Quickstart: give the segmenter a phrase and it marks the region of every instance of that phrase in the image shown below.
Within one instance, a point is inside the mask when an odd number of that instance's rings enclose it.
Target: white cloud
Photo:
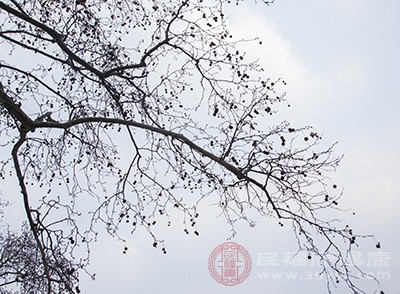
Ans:
[[[289,84],[285,89],[289,103],[292,107],[288,112],[284,111],[282,115],[286,118],[304,124],[318,125],[319,121],[326,119],[326,112],[330,109],[339,109],[353,100],[358,99],[360,91],[366,84],[365,71],[362,65],[344,56],[334,56],[322,72],[316,64],[308,64],[297,55],[294,47],[289,41],[282,37],[273,23],[269,23],[263,16],[247,9],[242,9],[241,14],[234,18],[230,19],[231,27],[234,36],[238,39],[245,38],[249,39],[257,37],[264,43],[260,46],[258,42],[246,43],[242,45],[247,53],[247,59],[259,58],[259,62],[263,65],[267,76],[273,78],[281,77]],[[317,49],[314,54],[318,55]]]

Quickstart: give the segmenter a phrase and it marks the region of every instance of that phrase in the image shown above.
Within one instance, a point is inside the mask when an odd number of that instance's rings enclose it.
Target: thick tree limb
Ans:
[[[222,158],[215,155],[196,144],[191,140],[182,134],[138,122],[114,118],[98,117],[89,117],[85,118],[81,118],[62,123],[56,122],[33,122],[35,128],[57,128],[66,130],[74,126],[87,123],[103,123],[123,125],[148,130],[166,136],[170,136],[175,139],[180,141],[188,146],[192,149],[222,166],[232,173],[236,175],[238,179],[244,179],[256,185],[264,192],[265,192],[269,202],[272,206],[278,217],[281,218],[280,213],[274,202],[265,188],[264,185],[244,174],[242,170],[229,163]]]

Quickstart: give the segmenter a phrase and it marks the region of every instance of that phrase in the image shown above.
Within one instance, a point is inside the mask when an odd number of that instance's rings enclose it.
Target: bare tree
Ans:
[[[58,293],[71,292],[73,289],[79,292],[79,287],[73,285],[78,283],[78,275],[77,266],[64,256],[62,242],[60,242],[51,250],[45,250],[46,264],[43,263],[41,253],[29,227],[25,224],[20,235],[15,234],[8,231],[4,235],[0,235],[0,244],[1,248],[0,263],[0,272],[1,286],[6,286],[15,283],[20,283],[22,293],[43,293],[47,292],[48,284],[48,277],[52,277],[52,283],[51,288],[53,293]],[[58,240],[53,241],[58,242]]]
[[[285,103],[284,80],[267,78],[261,67],[237,49],[237,43],[246,41],[234,41],[226,23],[225,6],[239,3],[223,0],[170,1],[156,0],[131,1],[117,0],[10,0],[0,2],[1,37],[0,82],[0,124],[1,150],[0,175],[6,182],[9,177],[17,177],[28,224],[19,237],[9,232],[1,238],[2,254],[2,285],[17,283],[22,289],[72,293],[79,292],[77,272],[84,270],[89,258],[90,245],[95,239],[101,223],[111,235],[124,240],[119,233],[126,225],[133,233],[138,226],[144,226],[153,238],[153,246],[166,251],[163,241],[153,232],[158,222],[168,222],[170,213],[181,212],[183,222],[198,236],[196,224],[201,213],[198,209],[199,201],[212,196],[235,234],[235,222],[243,221],[254,227],[254,211],[266,218],[278,219],[279,225],[291,225],[298,240],[299,249],[313,254],[319,261],[327,281],[328,291],[339,281],[345,282],[353,293],[365,293],[357,284],[350,251],[359,236],[337,219],[323,218],[321,212],[336,210],[341,193],[328,177],[341,159],[333,155],[332,147],[320,148],[321,137],[313,128],[292,126],[287,120],[277,124],[277,106]],[[20,267],[23,263],[35,264],[34,268]]]

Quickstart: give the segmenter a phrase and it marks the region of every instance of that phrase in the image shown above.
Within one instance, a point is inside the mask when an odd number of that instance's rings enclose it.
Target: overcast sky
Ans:
[[[354,208],[355,216],[350,211],[337,216],[346,218],[355,230],[364,234],[374,233],[383,246],[378,251],[371,242],[359,250],[366,270],[375,274],[386,273],[382,285],[386,294],[400,294],[400,243],[399,230],[400,188],[399,153],[400,139],[399,96],[400,74],[400,1],[341,0],[331,1],[304,0],[300,1],[277,0],[269,8],[261,3],[255,4],[250,0],[240,4],[239,9],[230,10],[229,21],[232,33],[238,38],[260,37],[264,45],[244,47],[249,57],[258,58],[265,68],[267,76],[284,78],[287,83],[287,98],[291,107],[282,110],[282,117],[299,125],[313,125],[327,142],[339,142],[336,149],[337,154],[344,154],[344,159],[333,179],[344,189],[342,208]],[[232,293],[289,294],[297,292],[314,294],[327,293],[324,279],[309,279],[309,275],[317,272],[317,268],[286,265],[285,258],[297,248],[291,228],[278,228],[275,220],[262,220],[254,229],[239,224],[237,237],[232,240],[245,246],[253,259],[253,271],[244,283],[234,287],[227,287],[219,284],[212,279],[207,268],[208,258],[212,250],[231,235],[223,217],[217,219],[215,209],[207,205],[211,202],[202,204],[204,213],[198,224],[200,236],[186,235],[183,231],[184,227],[178,221],[163,233],[167,247],[167,255],[151,246],[152,241],[144,231],[137,231],[127,243],[128,251],[123,255],[123,244],[111,238],[102,238],[93,247],[90,271],[96,272],[96,281],[92,282],[88,277],[82,275],[81,287],[84,293],[178,293]],[[383,256],[390,257],[387,266],[368,266],[369,258],[378,252]],[[280,264],[276,267],[261,266],[258,257],[264,254],[273,254]],[[260,278],[268,272],[281,273],[294,273],[295,277],[284,276]],[[339,288],[335,293],[344,294],[350,292]],[[365,287],[369,287],[370,282],[365,280]]]
[[[354,209],[356,216],[346,212],[342,216],[360,233],[374,233],[383,246],[379,251],[370,243],[366,243],[368,248],[360,247],[361,257],[365,270],[376,274],[389,273],[382,282],[385,293],[400,293],[400,240],[398,233],[400,198],[399,171],[400,157],[398,149],[400,144],[399,102],[400,66],[400,40],[398,30],[400,26],[400,1],[289,1],[279,0],[269,7],[250,1],[231,11],[230,20],[231,29],[236,37],[259,37],[263,42],[263,46],[249,46],[245,48],[251,58],[259,58],[270,77],[283,77],[287,82],[287,97],[291,107],[282,111],[285,118],[301,125],[314,125],[328,142],[340,141],[336,152],[346,155],[334,179],[345,189],[341,207]],[[199,224],[200,237],[184,234],[183,227],[178,224],[165,232],[168,253],[164,255],[149,245],[151,241],[144,232],[137,232],[128,242],[128,252],[124,256],[121,244],[114,240],[106,239],[96,244],[92,253],[92,267],[96,274],[96,282],[91,282],[84,277],[82,287],[85,293],[259,293],[326,293],[325,280],[308,279],[308,274],[316,272],[314,267],[285,266],[284,260],[288,253],[296,251],[297,247],[290,228],[278,230],[274,220],[259,222],[256,228],[238,226],[238,236],[233,240],[245,246],[253,258],[253,267],[251,275],[244,283],[234,287],[223,286],[214,281],[208,273],[207,262],[210,252],[229,237],[229,227],[224,223],[224,219],[215,217],[212,209],[205,206],[210,215],[202,219]],[[266,267],[259,264],[259,256],[266,253],[276,254],[280,267]],[[387,265],[377,266],[368,265],[369,258],[377,253],[390,258]],[[297,273],[295,278],[286,276],[260,279],[260,275],[268,272]],[[342,288],[333,293],[350,293]],[[369,281],[364,281],[365,288],[370,285]]]

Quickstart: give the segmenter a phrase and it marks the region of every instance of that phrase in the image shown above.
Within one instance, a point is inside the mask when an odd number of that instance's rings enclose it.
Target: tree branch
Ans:
[[[170,136],[175,139],[180,141],[199,153],[199,154],[208,158],[222,166],[232,173],[235,174],[238,179],[244,179],[256,185],[264,192],[265,192],[269,202],[272,206],[278,217],[281,218],[279,211],[271,197],[267,191],[265,185],[246,175],[238,168],[229,163],[222,158],[215,155],[196,144],[191,140],[182,134],[138,122],[114,118],[98,117],[88,117],[86,118],[81,118],[62,123],[58,122],[33,122],[35,128],[58,128],[66,130],[74,126],[87,123],[108,123],[129,126],[151,131],[166,136]]]
[[[21,19],[26,21],[31,24],[41,29],[50,35],[58,45],[70,58],[86,68],[101,78],[103,76],[103,72],[100,71],[72,52],[70,48],[66,45],[63,39],[63,35],[62,35],[55,30],[49,27],[43,23],[36,20],[26,14],[12,8],[1,1],[0,4],[0,8]]]
[[[23,198],[24,207],[30,228],[40,252],[41,256],[41,259],[43,263],[44,269],[48,284],[47,289],[47,294],[51,294],[51,278],[49,270],[49,266],[45,251],[39,238],[39,235],[36,226],[35,222],[32,217],[31,212],[28,193],[25,185],[24,178],[19,162],[18,155],[18,149],[22,146],[26,139],[26,131],[22,131],[19,139],[12,149],[12,154],[14,166]]]
[[[33,122],[20,107],[20,105],[16,104],[4,91],[4,89],[2,84],[0,81],[0,103],[14,118],[15,119],[21,123],[21,129],[25,129],[27,131],[33,131],[34,129]]]

